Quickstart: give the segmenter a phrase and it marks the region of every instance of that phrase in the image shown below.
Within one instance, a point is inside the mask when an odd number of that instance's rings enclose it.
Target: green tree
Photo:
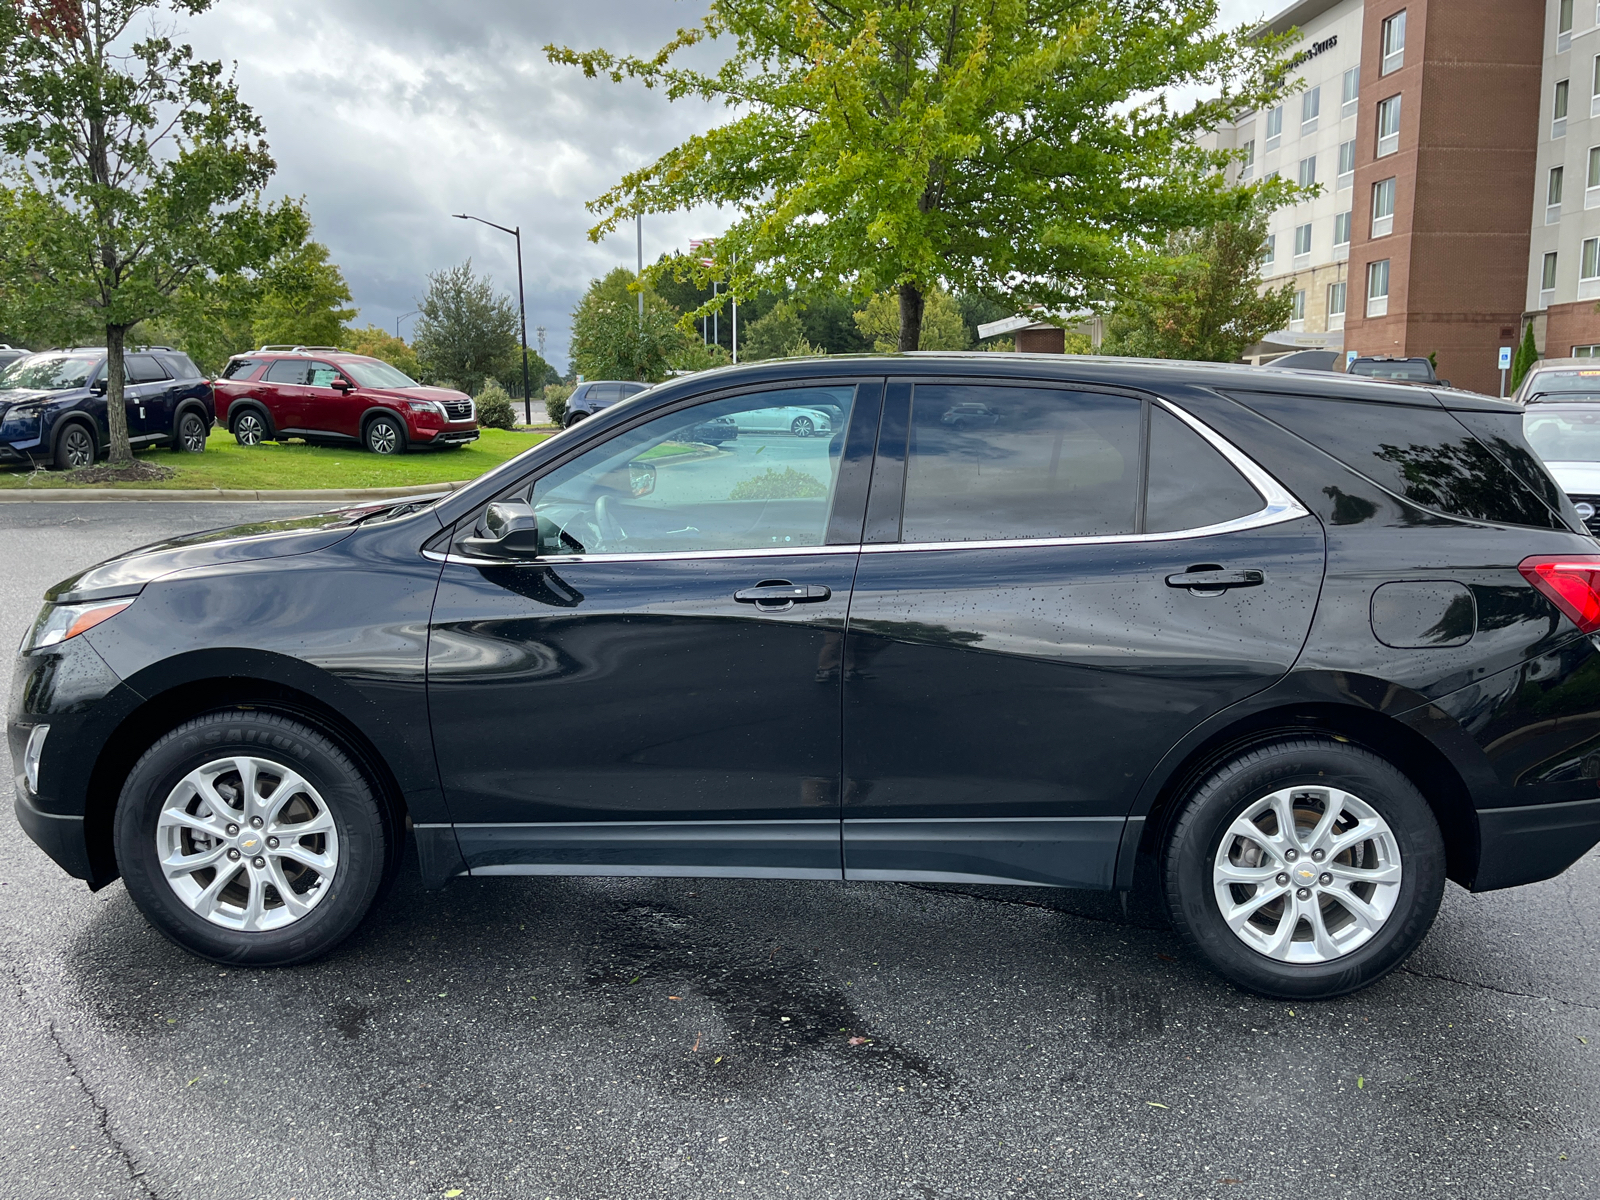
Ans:
[[[340,344],[347,349],[388,363],[414,379],[420,379],[421,371],[415,350],[402,339],[391,334],[385,329],[370,324],[363,328],[349,328],[344,331]]]
[[[551,61],[664,89],[669,99],[693,98],[725,104],[739,115],[631,173],[590,205],[601,218],[589,235],[598,241],[635,215],[712,204],[730,207],[735,219],[710,249],[711,267],[696,267],[697,283],[724,278],[737,294],[844,287],[860,302],[888,289],[898,292],[900,349],[920,346],[925,297],[940,286],[1075,311],[1097,301],[1175,230],[1207,226],[1233,204],[1222,168],[1236,153],[1200,149],[1198,136],[1242,112],[1269,106],[1285,89],[1287,39],[1217,27],[1217,0],[801,0],[711,0],[709,14],[651,57],[547,46]],[[678,61],[718,38],[732,46],[720,68],[701,71]],[[1296,190],[1277,179],[1254,185],[1279,200]],[[1204,91],[1208,98],[1176,106],[1167,97]]]
[[[486,378],[502,378],[515,362],[520,370],[517,310],[507,295],[496,292],[489,278],[475,276],[470,259],[461,265],[428,275],[429,289],[419,303],[420,312],[414,327],[414,346],[423,371],[432,381],[447,382],[469,393],[477,393]]]
[[[1540,355],[1534,341],[1533,325],[1531,321],[1526,324],[1524,336],[1513,359],[1510,384],[1511,390],[1514,393],[1531,368],[1539,361]]]
[[[641,322],[635,273],[619,266],[602,278],[592,281],[573,313],[570,355],[576,372],[588,379],[611,379],[656,382],[665,378],[669,370],[680,369],[680,361],[687,355],[702,348],[698,338],[692,338],[679,323],[681,314],[651,288],[645,286],[643,317]]]
[[[941,289],[926,293],[920,329],[919,342],[912,348],[923,350],[967,350],[971,344],[967,326],[954,299]],[[900,349],[900,333],[903,326],[898,296],[885,292],[872,297],[865,309],[855,314],[855,321],[864,336],[872,339],[874,349],[880,353],[891,353]]]
[[[786,357],[807,357],[827,353],[807,340],[804,322],[796,305],[788,301],[779,301],[762,317],[752,322],[741,343],[741,360],[753,362]]]
[[[174,43],[155,19],[167,10],[155,0],[14,0],[0,7],[0,149],[15,165],[26,201],[12,212],[26,221],[31,287],[48,291],[60,286],[68,304],[88,306],[108,349],[108,420],[113,464],[132,462],[123,396],[125,337],[137,323],[163,314],[185,282],[210,270],[224,275],[265,262],[281,240],[290,202],[264,210],[257,197],[274,169],[261,124],[219,62],[196,61],[189,46]],[[199,14],[212,0],[173,0],[178,13]],[[148,18],[150,31],[141,37],[133,27]]]
[[[259,278],[260,294],[253,311],[252,330],[257,344],[340,346],[348,323],[357,315],[357,310],[348,306],[352,297],[339,268],[328,261],[328,248],[320,243],[308,241],[288,252],[275,255]]]
[[[1292,284],[1263,292],[1260,286],[1260,255],[1266,232],[1266,216],[1259,208],[1246,206],[1231,218],[1172,236],[1165,259],[1129,286],[1109,317],[1102,353],[1142,357],[1237,362],[1245,349],[1269,332],[1286,327],[1294,301]]]

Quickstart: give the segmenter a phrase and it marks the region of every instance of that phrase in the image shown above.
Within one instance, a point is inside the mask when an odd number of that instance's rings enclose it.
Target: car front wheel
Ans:
[[[92,466],[97,456],[96,436],[84,425],[75,421],[65,426],[56,436],[53,455],[54,466],[62,470]]]
[[[1177,818],[1165,855],[1166,900],[1176,928],[1213,968],[1240,986],[1267,996],[1297,999],[1329,998],[1365,987],[1402,964],[1429,931],[1441,901],[1446,867],[1443,840],[1430,806],[1410,780],[1384,758],[1350,743],[1319,736],[1294,736],[1249,749],[1217,769],[1193,791]]]
[[[365,433],[365,443],[368,449],[376,454],[391,455],[398,454],[404,451],[406,443],[405,433],[398,420],[387,416],[379,416],[368,422]]]
[[[814,435],[815,429],[814,423],[809,417],[802,416],[795,418],[791,425],[791,431],[794,436],[801,438],[808,438]]]
[[[215,961],[261,966],[299,963],[325,953],[355,929],[373,902],[384,876],[386,829],[370,785],[348,756],[315,728],[284,717],[251,709],[200,716],[163,736],[142,755],[125,782],[114,820],[116,858],[131,897],[153,926],[182,947]]]

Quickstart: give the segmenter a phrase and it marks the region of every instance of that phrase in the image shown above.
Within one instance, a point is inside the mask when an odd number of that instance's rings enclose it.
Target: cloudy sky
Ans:
[[[585,236],[592,220],[583,203],[690,134],[723,120],[724,110],[688,100],[670,104],[657,91],[583,78],[580,71],[548,65],[541,48],[548,43],[642,53],[656,51],[680,26],[699,21],[705,0],[220,0],[209,14],[189,20],[182,33],[203,56],[237,62],[243,94],[264,118],[278,166],[276,192],[306,197],[318,234],[343,269],[364,322],[395,328],[426,287],[425,274],[469,258],[513,294],[517,277],[514,242],[504,234],[450,216],[465,211],[522,230],[530,344],[536,325],[547,328],[547,358],[564,366],[571,309],[590,278],[636,258],[632,230],[596,245]],[[715,211],[646,219],[643,244],[647,261],[717,228]],[[1257,18],[1268,6],[1257,0],[1221,0],[1228,23]]]

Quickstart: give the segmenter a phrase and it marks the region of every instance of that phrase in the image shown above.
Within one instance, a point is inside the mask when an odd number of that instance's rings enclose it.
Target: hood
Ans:
[[[82,389],[64,389],[57,391],[38,389],[8,389],[0,391],[0,409],[5,409],[15,404],[33,401],[45,401],[65,396]]]
[[[1600,462],[1581,461],[1571,462],[1546,462],[1546,468],[1567,495],[1600,495]]]
[[[451,389],[427,386],[419,386],[412,388],[393,388],[363,387],[359,389],[359,394],[369,395],[373,394],[401,398],[455,403],[470,401],[471,397],[465,393]]]
[[[45,599],[52,602],[74,602],[137,594],[146,584],[173,572],[214,564],[293,556],[323,549],[347,537],[362,519],[396,504],[392,502],[298,518],[260,522],[186,535],[131,550],[59,582],[48,590]]]

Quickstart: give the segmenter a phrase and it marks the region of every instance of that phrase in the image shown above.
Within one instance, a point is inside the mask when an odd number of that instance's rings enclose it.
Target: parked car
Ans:
[[[787,433],[799,438],[808,438],[815,435],[830,436],[833,431],[833,417],[821,408],[791,404],[740,412],[732,415],[732,422],[741,434],[762,433]]]
[[[1436,385],[1447,388],[1451,386],[1448,380],[1439,379],[1429,358],[1420,357],[1361,356],[1349,361],[1345,369],[1347,374],[1356,375],[1393,381]]]
[[[32,353],[25,349],[11,346],[7,344],[0,343],[0,368],[4,368],[17,360]]]
[[[104,348],[80,348],[42,352],[16,360],[0,371],[0,463],[53,466],[64,469],[90,465],[109,448]],[[130,441],[135,449],[161,444],[185,452],[203,452],[214,418],[213,389],[186,355],[163,346],[125,354],[124,402]]]
[[[1514,392],[1512,398],[1516,402],[1525,404],[1544,398],[1575,400],[1600,398],[1600,362],[1587,358],[1546,359],[1532,367]]]
[[[690,441],[719,446],[726,442],[737,440],[739,433],[738,427],[732,419],[725,417],[719,417],[694,426],[689,438]]]
[[[413,447],[460,447],[480,437],[474,402],[464,392],[422,385],[382,360],[329,347],[268,346],[230,359],[216,385],[218,420],[245,446],[295,437],[312,444],[358,444],[377,454],[400,454]]]
[[[100,888],[120,875],[145,916],[179,945],[222,962],[267,966],[315,957],[356,929],[413,838],[427,887],[464,875],[620,875],[931,881],[1120,889],[1152,877],[1190,950],[1236,984],[1271,996],[1326,997],[1362,987],[1404,962],[1432,924],[1447,879],[1479,892],[1553,877],[1600,840],[1593,686],[1600,664],[1600,552],[1526,440],[1517,405],[1331,374],[1111,359],[934,355],[783,361],[698,373],[586,420],[450,494],[183,537],[126,554],[56,584],[22,648],[8,721],[20,825],[68,872]],[[684,458],[656,451],[723,417],[767,427],[793,394],[821,390],[840,408],[842,437],[771,441],[755,451]],[[987,428],[945,422],[971,405],[999,415]]]
[[[648,389],[652,385],[631,381],[600,380],[580,382],[568,398],[564,424],[569,427],[621,400],[630,398]]]
[[[1572,501],[1579,516],[1591,533],[1600,536],[1600,405],[1591,400],[1541,402],[1536,398],[1525,410],[1523,421],[1526,438],[1557,483]]]

